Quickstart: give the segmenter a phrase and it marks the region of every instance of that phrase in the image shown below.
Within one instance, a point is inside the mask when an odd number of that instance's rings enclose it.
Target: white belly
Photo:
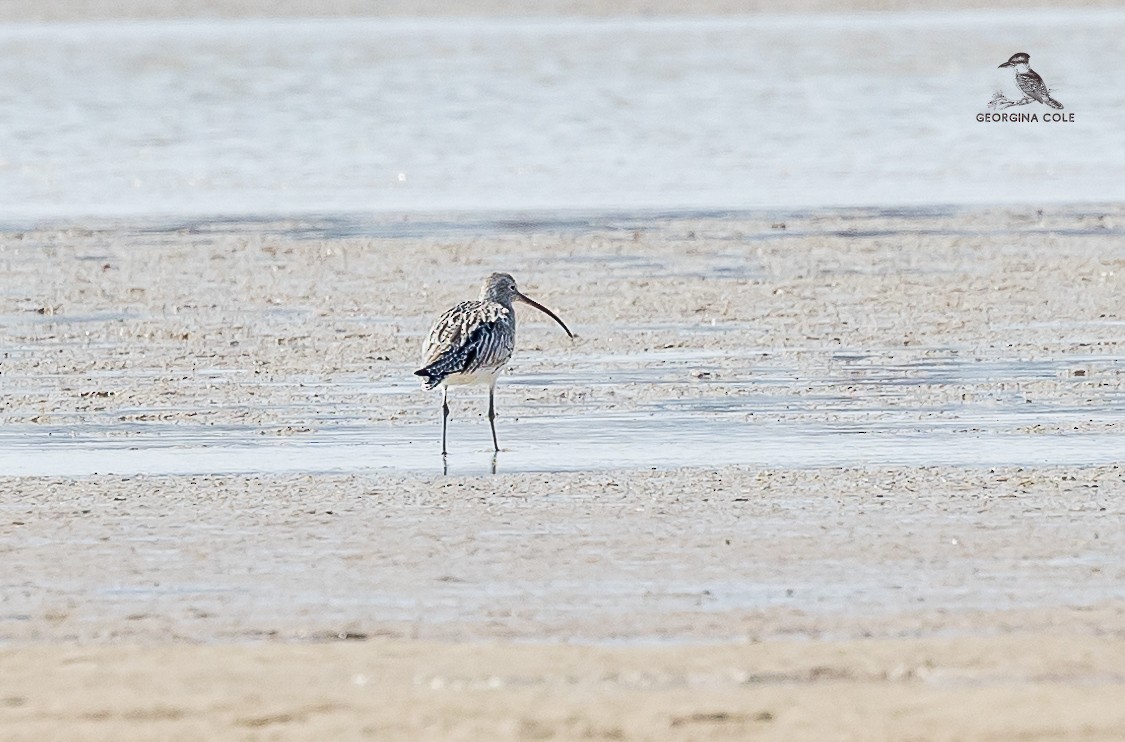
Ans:
[[[449,375],[441,382],[448,386],[459,385],[493,385],[501,369],[496,368],[494,369],[481,369],[473,373],[465,374],[459,373]]]

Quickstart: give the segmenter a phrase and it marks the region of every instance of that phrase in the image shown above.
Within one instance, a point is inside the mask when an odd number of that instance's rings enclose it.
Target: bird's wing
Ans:
[[[1017,82],[1022,91],[1027,95],[1040,102],[1045,102],[1050,96],[1046,85],[1040,75],[1033,70],[1030,70],[1026,73],[1017,75]]]
[[[511,352],[510,334],[502,326],[511,320],[509,310],[496,302],[468,301],[460,303],[443,314],[435,323],[426,340],[425,359],[422,370],[433,378],[444,377],[450,374],[474,371],[482,366],[487,366],[506,361]]]

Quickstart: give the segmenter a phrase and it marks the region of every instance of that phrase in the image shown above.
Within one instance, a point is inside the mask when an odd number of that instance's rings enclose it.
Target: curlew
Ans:
[[[493,273],[484,280],[478,300],[461,302],[441,315],[430,330],[425,345],[425,360],[422,368],[414,373],[423,378],[426,390],[442,386],[442,455],[447,454],[446,437],[448,414],[448,388],[452,385],[489,384],[489,405],[488,414],[495,451],[499,451],[495,425],[494,391],[498,375],[511,358],[515,344],[516,319],[512,301],[523,302],[543,312],[556,321],[571,338],[575,337],[559,317],[550,310],[520,292],[512,276],[505,273]]]

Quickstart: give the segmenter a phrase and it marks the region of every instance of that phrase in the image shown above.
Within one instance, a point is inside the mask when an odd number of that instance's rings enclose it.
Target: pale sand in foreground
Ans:
[[[1115,740],[1125,738],[1125,638],[1032,634],[998,637],[611,648],[548,645],[434,644],[382,640],[326,645],[163,646],[151,647],[34,647],[0,650],[0,722],[5,740],[244,739],[295,740],[541,740],[545,739],[644,740],[1017,740],[1050,739]]]
[[[8,477],[1,480],[0,725],[5,739],[598,739],[1107,739],[1125,737],[1124,473],[1115,465],[993,467],[980,466],[629,470],[455,478],[364,470],[331,475]],[[371,386],[408,377],[434,310],[472,293],[487,271],[506,268],[580,334],[578,342],[561,347],[558,328],[525,318],[514,371],[551,385],[500,386],[501,411],[510,415],[641,415],[674,401],[704,419],[727,419],[704,402],[775,399],[767,416],[741,415],[731,424],[788,426],[844,418],[855,428],[877,427],[888,415],[923,426],[934,415],[962,416],[1015,442],[1081,433],[1115,436],[1122,379],[1121,297],[1125,260],[1120,208],[888,214],[878,212],[653,220],[643,226],[523,226],[448,237],[323,237],[307,223],[27,229],[1,235],[5,439],[51,431],[140,446],[183,431],[248,430],[308,446],[341,423],[437,433],[433,395],[383,393]],[[612,364],[659,371],[665,349],[698,360],[699,376],[674,371],[652,384],[596,385]],[[864,370],[922,368],[935,357],[951,363],[949,377],[906,385],[868,379]],[[478,399],[464,397],[454,410],[461,440],[482,431]],[[1021,367],[1050,360],[1046,374],[1020,375]],[[549,440],[511,441],[512,446],[556,445]]]

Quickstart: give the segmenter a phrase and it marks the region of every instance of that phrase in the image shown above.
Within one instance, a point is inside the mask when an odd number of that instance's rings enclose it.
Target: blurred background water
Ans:
[[[742,208],[1111,201],[1125,199],[1125,91],[1114,74],[1125,60],[1125,10],[1063,10],[703,18],[230,20],[6,24],[0,34],[0,218],[445,210]],[[975,119],[1011,72],[996,66],[1022,50],[1075,119],[1074,123],[984,124]],[[1013,112],[1048,112],[1036,103]]]

